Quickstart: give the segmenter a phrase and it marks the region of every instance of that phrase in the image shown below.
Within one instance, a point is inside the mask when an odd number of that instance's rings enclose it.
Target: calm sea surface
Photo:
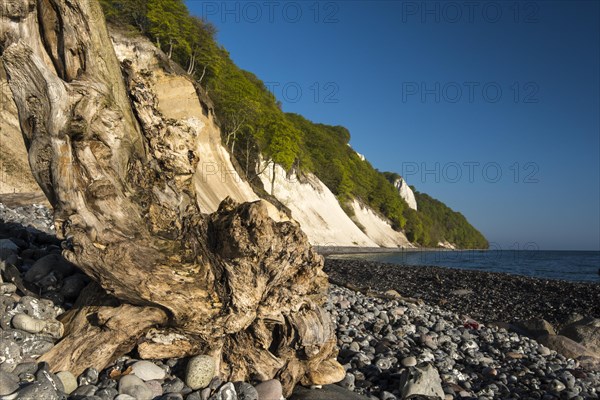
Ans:
[[[529,276],[547,279],[557,279],[573,281],[588,281],[600,283],[600,252],[594,251],[502,251],[493,250],[489,251],[408,251],[384,253],[356,254],[339,256],[335,258],[358,258],[373,261],[406,265],[426,265],[506,273]]]

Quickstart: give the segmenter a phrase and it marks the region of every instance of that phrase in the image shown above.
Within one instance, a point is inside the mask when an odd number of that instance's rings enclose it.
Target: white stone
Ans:
[[[54,320],[45,320],[34,318],[26,314],[17,314],[13,317],[11,322],[14,328],[22,330],[31,333],[45,333],[50,335],[55,338],[61,338],[64,332],[64,328],[61,322]]]
[[[405,358],[401,361],[402,366],[407,367],[411,367],[416,365],[417,363],[416,357],[410,356]]]
[[[116,400],[136,400],[136,398],[131,396],[127,394],[119,394],[113,399]]]
[[[61,371],[56,374],[56,375],[63,385],[65,393],[67,394],[71,394],[78,386],[78,384],[76,378],[71,372],[67,371]]]
[[[144,381],[156,380],[165,379],[166,371],[155,364],[149,361],[142,360],[137,362],[132,365],[132,372],[138,377]]]

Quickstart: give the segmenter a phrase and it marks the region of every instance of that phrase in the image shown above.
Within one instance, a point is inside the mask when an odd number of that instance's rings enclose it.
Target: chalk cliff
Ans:
[[[417,210],[417,204],[415,196],[412,190],[403,178],[398,178],[394,183],[394,185],[398,190],[399,195],[404,199],[410,208]]]
[[[109,32],[117,58],[123,67],[129,98],[137,112],[138,122],[146,129],[166,129],[168,135],[154,139],[162,141],[154,148],[172,156],[166,161],[178,167],[182,174],[173,179],[193,179],[196,201],[204,213],[215,212],[222,200],[229,196],[239,202],[255,201],[260,198],[252,187],[237,171],[229,153],[222,144],[221,133],[210,98],[179,66],[172,62],[146,38],[113,27]],[[298,222],[312,244],[322,246],[413,247],[404,234],[394,230],[386,219],[355,198],[343,207],[327,186],[311,173],[287,173],[281,166],[271,163],[258,175],[263,188],[288,209],[290,216]],[[1,110],[2,122],[0,134],[0,193],[15,192],[41,192],[30,171],[26,152],[19,126],[17,111],[7,84],[4,69],[0,67]],[[417,207],[414,195],[404,180],[400,179],[395,182],[399,193],[413,210]],[[264,201],[271,217],[279,220],[289,218],[271,203]],[[198,158],[196,169],[187,171],[189,158]],[[177,154],[176,149],[184,149]]]

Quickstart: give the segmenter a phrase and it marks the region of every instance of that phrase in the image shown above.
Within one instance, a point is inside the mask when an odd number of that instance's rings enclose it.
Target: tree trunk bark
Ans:
[[[201,75],[199,79],[198,80],[198,84],[201,84],[204,77],[206,73],[207,67],[207,66],[206,64],[203,68],[203,70]],[[208,91],[207,92],[208,94]]]
[[[98,0],[5,0],[0,6],[0,48],[14,98],[34,175],[53,207],[57,233],[64,242],[64,256],[96,281],[107,293],[98,295],[98,288],[87,288],[75,309],[64,318],[67,334],[54,350],[44,356],[54,370],[71,370],[75,374],[88,367],[104,368],[110,361],[130,350],[150,326],[163,326],[184,333],[193,351],[214,355],[223,379],[280,378],[288,395],[297,382],[309,383],[323,380],[322,373],[337,367],[335,337],[329,317],[320,307],[326,295],[327,278],[322,269],[322,258],[313,251],[297,223],[272,221],[263,202],[239,204],[227,199],[216,213],[207,216],[200,213],[192,179],[199,158],[189,158],[186,143],[170,146],[168,132],[148,109],[141,106],[132,109],[144,94],[133,73],[123,64],[125,79],[115,56]]]
[[[187,72],[189,76],[190,75],[193,75],[195,72],[195,56],[193,53],[190,57],[190,60]]]

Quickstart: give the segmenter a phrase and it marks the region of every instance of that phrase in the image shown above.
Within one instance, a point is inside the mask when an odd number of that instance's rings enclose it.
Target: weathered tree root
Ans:
[[[91,365],[100,368],[133,347],[148,328],[159,325],[181,332],[190,341],[190,350],[213,355],[220,365],[220,372],[225,379],[281,379],[287,395],[297,382],[322,384],[341,379],[344,370],[336,361],[335,335],[329,317],[320,307],[326,296],[327,279],[322,270],[323,259],[313,251],[297,223],[272,221],[263,202],[239,204],[226,199],[217,212],[207,217],[200,212],[192,179],[201,157],[187,157],[195,152],[194,130],[182,123],[165,126],[140,71],[127,67],[124,81],[97,0],[7,0],[0,4],[0,47],[35,177],[55,210],[55,222],[59,236],[65,240],[65,257],[77,265],[119,303],[105,304],[108,297],[89,287],[74,309],[65,318],[67,335],[44,359],[56,370],[71,370],[74,374]]]
[[[61,320],[67,329],[65,337],[49,352],[44,355],[38,360],[48,362],[54,372],[68,370],[77,375],[81,374],[87,367],[104,367],[122,355],[129,352],[135,347],[140,336],[152,326],[166,323],[167,317],[164,311],[153,307],[139,307],[121,303],[116,299],[107,295],[105,291],[95,283],[91,283],[82,292],[73,309],[62,316]]]

